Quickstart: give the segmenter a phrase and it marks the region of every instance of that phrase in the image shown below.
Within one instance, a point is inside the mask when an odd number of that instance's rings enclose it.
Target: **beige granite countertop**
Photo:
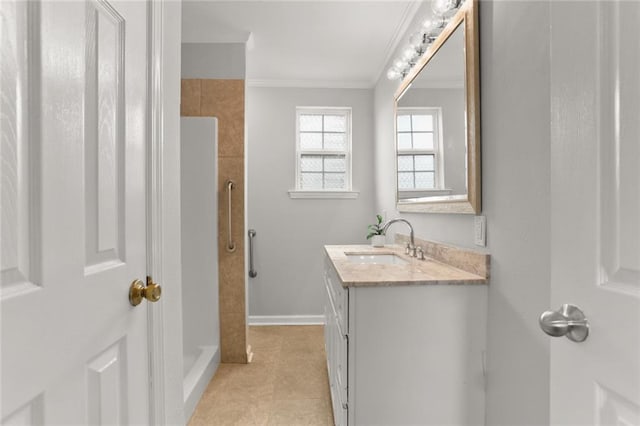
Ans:
[[[376,248],[369,245],[326,245],[325,250],[341,280],[344,287],[418,285],[451,285],[488,284],[488,278],[455,267],[426,256],[424,260],[419,260],[406,255],[402,246],[398,245],[388,245],[380,248]],[[349,260],[345,253],[362,254],[395,254],[409,262],[406,264],[386,264],[354,263]]]

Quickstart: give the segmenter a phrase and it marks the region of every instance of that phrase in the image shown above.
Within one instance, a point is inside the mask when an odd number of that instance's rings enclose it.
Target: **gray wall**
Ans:
[[[543,425],[549,423],[549,339],[538,329],[537,318],[542,311],[548,308],[550,267],[549,251],[550,231],[550,94],[549,4],[545,2],[525,1],[518,2],[482,1],[480,5],[481,99],[483,194],[483,213],[487,218],[487,251],[492,257],[488,313],[487,392],[487,425]],[[378,211],[395,212],[394,196],[393,95],[399,83],[389,81],[383,76],[375,87],[375,125],[376,205]],[[473,247],[473,216],[435,214],[403,214],[414,226],[418,237]],[[425,6],[416,16],[421,18],[428,14]],[[418,20],[409,28],[418,26]]]
[[[181,79],[244,79],[246,66],[246,52],[245,43],[182,43]]]
[[[366,225],[375,221],[373,186],[373,91],[354,89],[305,89],[248,87],[247,93],[248,153],[248,226],[258,231],[255,241],[255,266],[259,276],[249,280],[249,315],[321,315],[324,300],[323,267],[323,245],[365,243]],[[353,189],[360,192],[358,199],[333,200],[313,199],[290,199],[287,191],[295,187],[295,106],[352,107]]]

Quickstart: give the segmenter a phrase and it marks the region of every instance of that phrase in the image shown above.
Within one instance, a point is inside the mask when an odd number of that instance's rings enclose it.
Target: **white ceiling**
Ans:
[[[187,0],[183,2],[182,42],[248,42],[247,61],[247,80],[255,85],[265,85],[333,87],[372,87],[385,69],[387,63],[421,2],[413,0],[326,1],[322,0],[277,1],[273,0],[251,1],[238,0],[234,1],[201,1]]]

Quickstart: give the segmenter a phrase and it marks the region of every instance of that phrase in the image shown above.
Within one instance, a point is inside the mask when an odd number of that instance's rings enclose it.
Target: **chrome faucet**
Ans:
[[[414,231],[412,225],[406,219],[402,218],[396,218],[390,220],[384,224],[382,230],[385,235],[390,225],[397,222],[402,222],[406,224],[409,228],[410,232],[410,246],[409,248],[413,257],[416,257],[416,250],[414,240]]]

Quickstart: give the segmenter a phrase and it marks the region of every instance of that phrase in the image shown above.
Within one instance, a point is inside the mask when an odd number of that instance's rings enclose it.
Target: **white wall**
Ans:
[[[323,244],[349,244],[365,242],[367,224],[375,222],[373,187],[373,91],[358,89],[305,89],[248,87],[247,92],[248,153],[248,227],[257,230],[254,247],[255,257],[254,264],[259,276],[249,279],[249,313],[253,316],[321,315],[324,293],[323,278]],[[356,200],[290,199],[287,191],[295,187],[295,106],[327,106],[352,107],[353,189],[361,192]]]
[[[209,117],[181,117],[181,221],[182,243],[182,271],[183,337],[185,358],[189,355],[194,358],[198,356],[200,346],[220,345],[218,286],[218,256],[217,183],[218,179],[217,144],[217,119]]]
[[[181,1],[168,1],[159,3],[162,7],[162,24],[163,32],[162,45],[163,53],[161,66],[163,78],[161,82],[163,101],[161,116],[162,128],[159,136],[162,142],[162,219],[160,233],[162,264],[154,267],[162,271],[159,277],[153,277],[162,285],[163,295],[157,308],[163,311],[162,325],[163,333],[161,354],[164,364],[164,377],[156,383],[164,394],[164,400],[159,402],[164,412],[164,419],[155,419],[156,423],[171,425],[184,424],[183,374],[182,367],[183,360],[182,343],[181,257],[180,212],[180,84],[181,16]]]
[[[550,180],[549,11],[549,3],[532,1],[509,2],[501,1],[481,1],[480,6],[481,117],[483,188],[483,213],[487,218],[487,252],[491,254],[491,279],[489,287],[487,375],[487,425],[543,425],[549,422],[549,339],[538,329],[537,318],[549,306]],[[395,211],[393,120],[393,95],[399,83],[389,81],[383,76],[375,87],[375,120],[376,210]],[[436,214],[403,214],[414,226],[418,237],[473,247],[473,216]],[[419,20],[428,13],[426,5],[416,16]]]
[[[244,79],[246,66],[246,52],[245,43],[182,43],[181,59],[181,77],[184,79]]]

